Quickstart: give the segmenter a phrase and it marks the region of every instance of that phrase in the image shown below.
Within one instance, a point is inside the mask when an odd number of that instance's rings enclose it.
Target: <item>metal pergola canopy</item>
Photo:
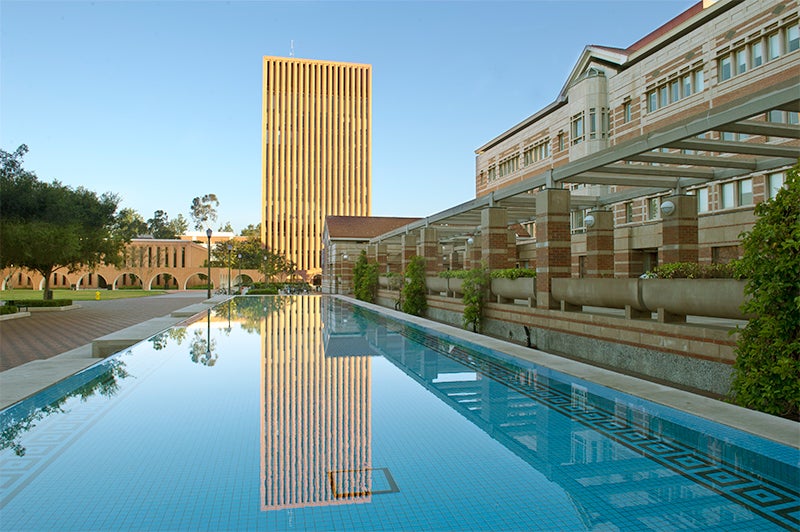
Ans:
[[[564,184],[599,185],[615,189],[601,194],[584,194],[582,189],[571,192],[571,208],[599,208],[640,197],[700,185],[713,180],[727,179],[795,164],[800,158],[800,146],[785,142],[800,139],[799,125],[752,120],[771,111],[800,112],[800,93],[794,79],[784,83],[673,124],[661,130],[609,148],[556,168],[551,169],[445,210],[370,240],[373,244],[395,239],[407,233],[424,227],[453,228],[442,233],[442,241],[453,241],[479,230],[482,209],[493,206],[507,208],[509,225],[534,220],[536,215],[536,191],[545,187],[562,188]],[[721,135],[707,135],[712,132],[753,136],[746,140],[720,140]]]

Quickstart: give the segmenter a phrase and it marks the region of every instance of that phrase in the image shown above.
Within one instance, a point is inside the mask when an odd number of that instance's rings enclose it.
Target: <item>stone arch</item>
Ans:
[[[112,287],[114,290],[123,289],[126,287],[133,287],[144,288],[144,283],[140,275],[130,271],[121,271],[119,272],[113,272],[117,275],[113,278]]]
[[[2,290],[19,289],[34,289],[34,279],[31,272],[20,270],[16,270],[4,276],[2,284]]]
[[[207,271],[195,271],[197,272],[190,273],[183,282],[182,289],[185,290],[191,289],[192,287],[200,285],[205,285],[207,281]],[[215,287],[215,283],[213,281],[213,273],[212,276],[211,283],[212,291]]]
[[[232,282],[232,286],[237,287],[237,288],[243,285],[251,285],[254,283],[254,279],[247,273],[237,274],[237,275],[233,277]]]
[[[102,275],[95,272],[85,272],[75,282],[76,289],[106,289],[110,286],[106,278]]]
[[[168,279],[168,288],[164,289],[173,290],[178,290],[180,285],[178,278],[173,273],[166,271],[162,271],[154,274],[145,283],[146,290],[152,290],[154,285],[159,286],[163,286],[165,281]],[[166,280],[164,276],[168,276]],[[162,289],[161,287],[156,289]]]

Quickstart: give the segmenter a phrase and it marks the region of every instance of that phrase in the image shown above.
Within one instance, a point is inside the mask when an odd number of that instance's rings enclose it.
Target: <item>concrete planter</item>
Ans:
[[[439,294],[448,292],[448,279],[435,276],[427,276],[426,279],[426,288],[429,294]]]
[[[623,278],[619,279],[603,278],[584,278],[580,279],[566,278],[558,278],[552,280],[551,288],[553,297],[562,303],[566,310],[576,310],[572,307],[593,306],[622,309],[630,308],[638,312],[649,312],[649,310],[639,298],[639,283],[642,279],[634,278]]]
[[[535,306],[536,298],[536,279],[529,277],[523,277],[515,279],[496,278],[491,280],[491,293],[495,296],[498,303],[514,303],[514,299],[527,300],[529,308]]]
[[[684,321],[687,315],[743,320],[749,318],[741,312],[740,307],[745,302],[744,293],[745,281],[730,279],[608,279],[598,278],[584,279],[561,278],[552,280],[552,294],[555,299],[561,302],[563,310],[578,310],[583,306],[592,306],[625,309],[628,317],[643,317],[657,311],[659,321]]]
[[[389,287],[389,278],[384,276],[379,276],[379,287],[384,289],[388,289]]]
[[[448,292],[451,297],[455,297],[459,298],[463,297],[463,279],[459,278],[447,278],[448,284]]]
[[[747,281],[732,279],[641,279],[641,298],[645,306],[653,311],[665,316],[662,321],[683,321],[686,315],[691,315],[743,320],[749,318],[739,309],[745,301],[744,289]]]

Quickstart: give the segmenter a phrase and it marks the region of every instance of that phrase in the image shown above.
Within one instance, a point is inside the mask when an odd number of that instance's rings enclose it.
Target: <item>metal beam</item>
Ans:
[[[714,171],[710,169],[677,168],[665,166],[661,166],[613,164],[594,169],[593,172],[608,173],[623,176],[642,176],[671,177],[688,177],[712,179],[714,176]]]
[[[669,144],[667,147],[681,149],[689,149],[700,151],[726,153],[736,153],[750,155],[756,155],[768,157],[783,157],[800,158],[800,147],[765,144],[698,139],[688,139]]]
[[[720,168],[738,168],[750,171],[755,171],[757,164],[756,159],[750,158],[737,158],[727,157],[723,158],[710,156],[690,154],[674,153],[646,152],[627,159],[632,161],[663,164],[689,165],[698,166],[706,166]]]
[[[607,174],[594,171],[590,171],[566,179],[562,182],[616,185],[622,186],[643,187],[651,187],[655,186],[659,187],[674,188],[679,179],[674,177],[638,176],[624,176]]]
[[[767,122],[752,121],[748,120],[729,124],[717,128],[717,131],[741,133],[757,136],[764,136],[785,138],[792,139],[800,139],[800,128],[796,125],[783,124]]]

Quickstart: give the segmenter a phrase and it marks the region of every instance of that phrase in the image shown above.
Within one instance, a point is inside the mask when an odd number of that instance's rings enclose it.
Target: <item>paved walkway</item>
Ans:
[[[29,317],[0,321],[0,373],[35,360],[44,360],[92,342],[95,339],[154,318],[164,316],[190,305],[206,300],[206,291],[171,292],[165,295],[102,301],[76,301],[81,308],[59,312],[35,312]]]

